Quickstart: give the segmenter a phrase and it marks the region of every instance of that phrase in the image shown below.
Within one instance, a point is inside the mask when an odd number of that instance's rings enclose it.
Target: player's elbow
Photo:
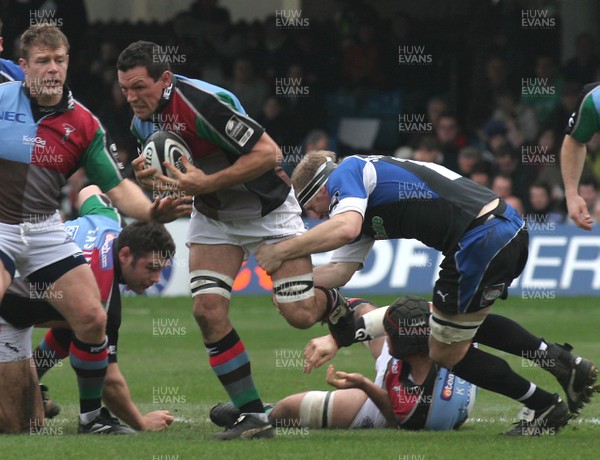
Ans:
[[[360,234],[360,228],[357,229],[354,225],[349,224],[345,224],[338,227],[338,237],[337,239],[341,246],[349,244],[355,241]]]

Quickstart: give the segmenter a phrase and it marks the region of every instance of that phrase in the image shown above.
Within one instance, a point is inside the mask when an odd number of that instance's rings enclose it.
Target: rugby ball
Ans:
[[[192,162],[191,152],[185,141],[178,135],[172,132],[166,131],[157,131],[148,138],[143,146],[142,153],[145,159],[145,166],[148,168],[156,168],[158,172],[169,177],[173,178],[172,174],[163,164],[165,161],[173,165],[182,172],[186,172],[182,162],[182,157],[186,156],[189,161]]]

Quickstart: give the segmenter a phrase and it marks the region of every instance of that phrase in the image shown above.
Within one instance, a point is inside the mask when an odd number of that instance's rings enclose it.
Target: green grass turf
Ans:
[[[77,394],[74,374],[67,361],[47,375],[45,381],[50,387],[52,396],[64,408],[59,417],[49,422],[45,435],[25,435],[0,436],[0,459],[146,459],[150,460],[217,459],[386,459],[406,460],[427,459],[597,459],[598,436],[600,431],[600,401],[585,407],[583,414],[558,435],[531,439],[513,439],[500,436],[517,415],[520,405],[506,398],[481,390],[471,418],[459,431],[442,433],[415,433],[386,430],[345,431],[301,430],[272,440],[219,442],[210,438],[219,429],[208,422],[208,411],[213,404],[228,399],[209,366],[199,333],[191,315],[191,301],[186,298],[126,298],[119,345],[119,364],[130,386],[134,400],[143,412],[168,408],[178,419],[167,432],[146,433],[125,437],[76,436]],[[254,378],[265,401],[272,402],[292,393],[314,389],[327,389],[324,367],[308,375],[303,374],[298,361],[308,339],[327,332],[321,325],[305,331],[292,329],[273,308],[268,297],[237,297],[233,300],[231,316],[251,355]],[[568,298],[534,301],[515,298],[495,304],[494,311],[516,320],[536,334],[554,341],[568,341],[583,355],[600,363],[600,345],[599,341],[600,309],[596,298]],[[360,345],[341,350],[334,362],[338,370],[361,372],[373,377],[373,362],[365,348]],[[545,388],[561,391],[552,376],[513,357],[506,357],[519,373]],[[371,299],[379,305],[388,304],[393,298],[380,296]],[[161,327],[169,323],[168,329],[153,329],[153,322]],[[40,338],[42,331],[36,331],[34,341]]]

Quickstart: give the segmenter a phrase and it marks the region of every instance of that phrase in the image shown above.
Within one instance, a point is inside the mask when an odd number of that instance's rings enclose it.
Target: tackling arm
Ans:
[[[335,288],[345,285],[357,271],[361,268],[362,264],[353,262],[332,262],[319,266],[313,270],[314,281],[316,285],[328,288]]]
[[[268,273],[274,273],[284,261],[293,259],[338,248],[352,242],[360,235],[362,224],[362,215],[355,211],[349,211],[335,215],[329,220],[318,225],[299,236],[294,237],[275,244],[263,244],[257,249],[256,258],[259,265]]]
[[[125,214],[138,220],[145,221],[156,220],[160,222],[169,222],[179,217],[188,216],[191,212],[191,197],[184,197],[173,200],[169,198],[158,199],[153,202],[145,195],[141,188],[128,179],[124,179],[116,186],[106,192],[105,193],[119,210]]]

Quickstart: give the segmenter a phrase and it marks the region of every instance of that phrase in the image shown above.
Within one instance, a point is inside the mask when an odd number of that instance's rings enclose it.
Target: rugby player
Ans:
[[[158,410],[142,415],[131,399],[130,393],[117,361],[118,334],[121,323],[121,301],[119,284],[124,284],[130,289],[139,294],[158,281],[162,270],[174,254],[175,245],[164,225],[153,222],[135,222],[122,230],[119,213],[97,186],[88,186],[79,193],[80,218],[65,223],[67,231],[82,250],[94,274],[107,315],[108,368],[102,398],[109,410],[137,430],[165,430],[174,419],[167,411]],[[64,317],[51,306],[48,295],[39,295],[38,289],[25,279],[17,278],[9,288],[0,306],[0,359],[0,432],[14,432],[26,430],[43,422],[44,416],[36,381],[57,362],[68,356],[74,339],[73,333]],[[122,425],[103,407],[99,418],[87,424],[79,423],[78,433],[109,434],[129,434],[134,431]],[[53,326],[41,342],[31,363],[31,333],[34,326]],[[84,382],[79,383],[83,394],[95,389]],[[30,371],[37,366],[37,373]]]
[[[593,221],[584,199],[579,195],[578,188],[582,173],[587,151],[586,146],[594,134],[600,131],[600,103],[598,99],[600,95],[600,83],[596,82],[584,86],[578,101],[576,110],[569,118],[561,150],[561,171],[564,184],[565,194],[569,216],[579,228],[591,231]]]
[[[360,374],[335,373],[332,365],[328,369],[327,382],[339,390],[334,392],[314,391],[289,396],[278,402],[269,414],[272,425],[284,427],[334,428],[381,428],[388,427],[413,430],[448,430],[457,428],[465,421],[475,402],[476,387],[438,366],[427,356],[429,331],[428,322],[432,304],[418,297],[411,296],[398,298],[390,307],[377,308],[365,299],[348,299],[357,320],[356,331],[363,334],[368,330],[375,335],[366,342],[376,360],[376,378],[374,384]],[[533,335],[508,318],[490,313],[474,337],[474,342],[490,346],[531,361],[555,376],[568,395],[570,379],[581,379],[577,371],[573,374],[573,362],[579,358],[571,354],[571,346],[554,344]],[[335,357],[338,347],[332,334],[311,340],[306,348],[305,372],[309,372]],[[211,420],[221,426],[231,426],[239,412],[226,403],[215,406],[211,411]],[[513,335],[506,335],[499,342],[496,329],[510,330]],[[380,327],[364,327],[379,321]],[[385,334],[386,342],[375,336]],[[585,403],[592,396],[588,392]]]
[[[169,67],[169,57],[161,46],[150,42],[139,41],[129,45],[117,60],[118,81],[134,113],[132,131],[142,145],[154,131],[163,130],[177,132],[191,149],[194,165],[183,158],[186,174],[165,162],[174,179],[158,174],[155,168],[144,168],[144,158],[138,158],[133,163],[138,182],[149,191],[183,192],[194,197],[194,207],[188,231],[190,284],[193,301],[193,313],[202,333],[210,364],[233,402],[244,413],[234,429],[216,435],[217,440],[267,438],[274,435],[251,375],[250,360],[243,343],[229,320],[228,313],[233,282],[244,260],[264,241],[274,242],[292,237],[305,231],[300,208],[286,175],[278,165],[282,157],[280,148],[258,123],[247,116],[237,97],[229,91],[206,82],[172,74]],[[311,258],[306,255],[285,262],[272,274],[274,297],[283,316],[293,327],[306,328],[322,320],[334,324],[350,321],[352,314],[336,289],[315,288],[313,284]]]
[[[101,304],[99,290],[91,270],[77,245],[71,239],[65,228],[58,211],[60,190],[70,175],[82,167],[91,182],[99,186],[123,213],[139,220],[158,219],[168,221],[189,213],[190,209],[183,199],[179,201],[166,198],[152,203],[135,183],[123,179],[120,166],[112,155],[107,135],[96,117],[75,100],[65,84],[69,60],[69,43],[64,34],[54,25],[41,24],[31,26],[22,34],[19,64],[25,75],[24,82],[8,82],[0,85],[2,105],[0,121],[0,184],[0,300],[13,280],[16,269],[41,292],[48,295],[49,302],[69,323],[75,334],[69,353],[81,387],[87,390],[81,394],[80,421],[85,426],[100,417],[100,397],[107,365],[107,351],[105,337],[106,314]]]
[[[377,155],[347,157],[338,166],[333,160],[333,152],[309,152],[295,169],[292,180],[301,204],[319,218],[331,218],[301,235],[276,244],[262,246],[257,249],[256,260],[268,272],[276,271],[282,261],[308,254],[335,250],[330,263],[315,270],[315,279],[326,286],[342,286],[362,266],[376,239],[414,238],[442,252],[445,256],[433,292],[433,312],[430,318],[429,354],[432,359],[466,381],[521,402],[529,411],[523,415],[520,425],[509,430],[510,434],[529,436],[537,434],[540,426],[553,434],[568,423],[570,408],[559,395],[547,392],[513,371],[504,359],[470,345],[496,298],[507,298],[509,285],[522,271],[528,256],[528,232],[519,214],[490,190],[440,165]],[[589,360],[577,360],[571,364],[581,379],[572,383],[573,400],[569,402],[573,413],[581,408],[599,371]],[[354,330],[332,331],[339,345],[348,345],[354,341]],[[509,330],[497,330],[496,335],[510,334]]]
[[[270,422],[276,427],[338,428],[344,429],[381,428],[389,427],[413,430],[448,430],[457,428],[464,423],[475,401],[476,387],[459,378],[433,363],[427,355],[429,330],[428,321],[430,310],[428,302],[416,297],[403,297],[396,300],[387,310],[382,322],[386,336],[369,340],[368,346],[376,362],[376,377],[374,382],[360,374],[337,372],[330,366],[327,373],[327,382],[335,387],[336,391],[312,391],[291,395],[278,402],[269,413]],[[231,427],[239,413],[229,402],[215,406],[211,411],[211,421],[220,426]],[[377,308],[364,299],[350,299],[349,304],[357,318]]]

